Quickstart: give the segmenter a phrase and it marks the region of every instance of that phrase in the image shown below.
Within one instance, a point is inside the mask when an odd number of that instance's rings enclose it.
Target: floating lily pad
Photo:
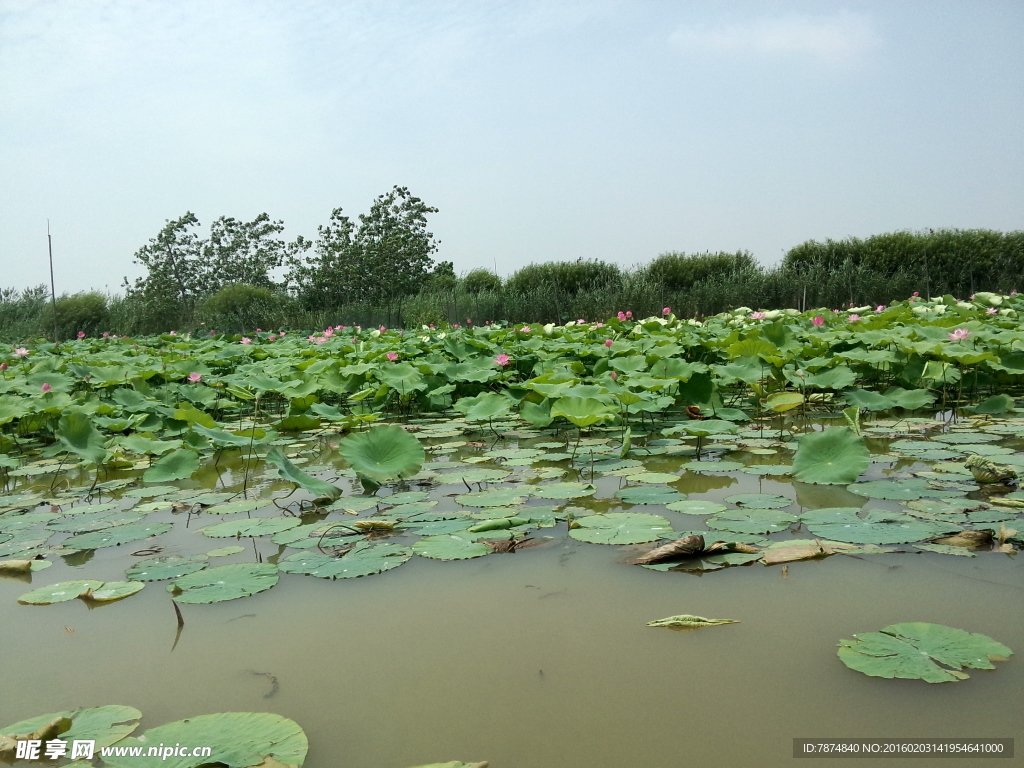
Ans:
[[[45,605],[73,600],[90,590],[99,588],[103,585],[103,581],[91,580],[75,580],[73,581],[61,582],[33,590],[20,596],[18,602],[22,604]]]
[[[146,487],[136,488],[125,492],[123,496],[135,498],[153,498],[167,494],[180,491],[179,487],[166,485],[157,485]]]
[[[589,484],[569,482],[535,486],[533,490],[534,495],[541,498],[552,499],[568,499],[594,495],[596,491],[596,486]]]
[[[665,486],[634,486],[621,489],[615,494],[622,502],[639,505],[664,505],[687,499],[686,495]]]
[[[415,554],[431,559],[446,560],[468,559],[482,556],[491,552],[490,548],[485,544],[475,541],[481,534],[449,534],[426,536],[413,544],[412,549]]]
[[[324,578],[355,578],[375,574],[398,567],[409,560],[414,552],[408,547],[386,542],[373,544],[362,542],[338,558],[322,553],[305,553],[293,555],[279,562],[279,567],[282,572],[304,574]]]
[[[526,498],[529,494],[530,488],[510,488],[496,489],[466,493],[455,497],[456,502],[465,506],[478,507],[510,506],[525,503]]]
[[[145,516],[129,510],[127,511],[108,511],[75,516],[53,520],[47,524],[46,529],[68,533],[87,533],[139,521]]]
[[[727,509],[726,505],[715,502],[698,499],[687,499],[679,501],[673,502],[666,505],[667,509],[677,512],[694,515],[704,515],[715,514]]]
[[[705,521],[707,526],[712,529],[751,534],[766,534],[785,530],[798,521],[797,516],[775,509],[736,509],[719,512]]]
[[[668,536],[672,530],[670,522],[662,516],[635,512],[596,514],[574,520],[569,535],[577,540],[600,544],[635,544],[651,542]]]
[[[654,484],[663,484],[678,481],[681,477],[675,474],[656,472],[642,472],[635,474],[627,475],[627,480],[631,482],[636,482]]]
[[[211,538],[221,538],[245,536],[256,537],[275,534],[298,526],[302,523],[299,519],[290,517],[252,517],[254,518],[235,519],[201,528],[200,532]]]
[[[915,622],[887,626],[879,631],[854,635],[854,640],[840,640],[838,656],[846,666],[867,675],[886,678],[921,679],[931,683],[950,682],[968,678],[962,668],[995,669],[991,661],[1004,659],[1013,653],[1010,649],[987,636],[937,624]]]
[[[119,545],[164,534],[171,530],[173,526],[171,523],[131,523],[90,533],[73,536],[62,543],[66,548],[82,550],[102,548]]]
[[[124,581],[120,582],[104,582],[101,587],[89,590],[81,596],[96,602],[111,602],[122,599],[135,594],[143,589],[146,585],[141,581]]]
[[[436,481],[441,484],[460,484],[464,483],[471,484],[490,482],[498,482],[509,476],[511,472],[504,470],[496,469],[482,468],[463,471],[449,472],[441,473],[436,477]]]
[[[696,472],[729,472],[741,469],[743,466],[740,462],[724,460],[720,461],[715,461],[702,460],[698,461],[692,461],[682,465],[680,469]]]
[[[893,500],[916,500],[928,495],[928,481],[910,478],[899,480],[887,480],[858,483],[847,486],[847,490],[859,495],[871,498]]]
[[[233,712],[198,716],[152,728],[138,737],[129,737],[120,742],[118,746],[141,746],[143,756],[150,748],[165,744],[199,745],[211,747],[211,755],[207,757],[173,757],[169,759],[158,756],[104,757],[104,763],[114,768],[197,768],[201,766],[222,764],[235,768],[250,766],[262,766],[266,768],[280,768],[303,765],[308,749],[308,741],[301,727],[293,721],[275,714],[265,713]]]
[[[221,557],[236,554],[245,551],[245,548],[236,545],[220,548],[209,551],[205,554],[209,557]]]
[[[0,730],[0,735],[28,734],[33,732],[60,718],[66,718],[71,721],[69,729],[60,734],[60,738],[70,744],[73,740],[93,740],[97,749],[116,743],[129,734],[136,728],[143,713],[132,707],[117,705],[108,705],[98,707],[51,713],[34,717],[5,727]]]
[[[769,494],[737,494],[725,498],[726,502],[742,507],[765,509],[775,509],[789,506],[794,502],[790,499],[781,495]]]
[[[208,514],[213,514],[222,515],[253,511],[263,506],[267,506],[270,502],[266,500],[239,499],[239,500],[216,504],[206,507],[203,511]]]
[[[130,567],[125,574],[128,579],[145,582],[175,579],[207,567],[208,563],[205,555],[188,557],[174,556],[152,558],[141,561]]]
[[[906,514],[876,509],[867,510],[861,518],[858,508],[824,508],[803,513],[800,517],[810,532],[823,538],[853,543],[887,544],[917,542],[959,529],[955,525],[917,519]]]
[[[934,544],[914,544],[915,548],[932,552],[949,555],[974,557],[977,555],[968,548],[950,545]]]
[[[244,563],[212,567],[186,575],[174,581],[169,588],[174,596],[175,602],[204,604],[225,601],[249,596],[269,589],[277,583],[279,576],[277,566],[267,563]]]

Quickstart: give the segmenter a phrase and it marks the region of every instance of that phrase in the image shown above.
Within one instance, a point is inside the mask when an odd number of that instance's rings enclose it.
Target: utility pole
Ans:
[[[50,232],[49,219],[47,219],[47,231],[49,258],[49,262],[51,282],[51,297],[54,321],[54,344],[59,343],[58,334],[58,322],[56,302],[52,245],[52,237]]]

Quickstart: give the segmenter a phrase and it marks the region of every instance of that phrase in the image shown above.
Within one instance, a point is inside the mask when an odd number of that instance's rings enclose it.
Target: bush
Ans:
[[[500,277],[494,273],[484,268],[477,268],[469,272],[463,279],[463,287],[466,292],[472,294],[476,294],[486,291],[494,291],[499,290],[502,286],[502,282]]]
[[[697,283],[720,278],[730,278],[744,272],[760,272],[760,267],[752,255],[745,250],[734,253],[719,252],[715,253],[691,254],[676,252],[663,253],[651,262],[646,269],[652,280],[660,282],[669,290],[685,290]]]
[[[95,336],[109,329],[110,315],[106,296],[97,292],[83,292],[70,295],[63,295],[56,299],[56,325],[54,321],[54,304],[46,304],[42,312],[41,321],[41,330],[48,338],[53,335],[56,327],[57,341],[73,338],[80,332],[84,332],[87,336]]]
[[[42,316],[45,308],[49,301],[49,290],[44,284],[20,291],[16,289],[0,289],[0,339],[7,341],[20,341],[42,333]]]
[[[617,287],[621,284],[622,274],[618,265],[597,261],[580,261],[573,262],[550,262],[528,265],[515,272],[506,282],[506,289],[511,293],[531,294],[548,289],[561,294],[574,295],[585,290],[596,290]]]
[[[287,298],[276,294],[267,288],[238,283],[226,286],[207,298],[202,306],[202,314],[208,326],[226,329],[232,329],[241,332],[259,327],[271,327],[282,323],[286,310]]]

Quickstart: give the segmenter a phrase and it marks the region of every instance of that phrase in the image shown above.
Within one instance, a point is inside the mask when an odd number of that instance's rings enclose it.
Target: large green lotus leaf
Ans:
[[[386,542],[373,544],[362,542],[340,557],[336,557],[321,553],[304,553],[293,555],[279,562],[281,572],[311,575],[321,578],[355,578],[375,574],[398,567],[409,560],[414,552],[408,547]]]
[[[153,498],[180,491],[180,489],[174,486],[164,485],[136,488],[125,492],[123,496],[131,498]]]
[[[196,452],[188,449],[179,449],[160,457],[143,475],[143,481],[153,483],[161,483],[175,480],[188,479],[200,466],[200,457]]]
[[[632,486],[621,489],[614,494],[625,503],[640,505],[658,505],[674,503],[686,499],[686,495],[666,486],[640,485],[642,486]]]
[[[277,583],[279,577],[277,565],[267,563],[243,563],[212,567],[186,575],[172,582],[169,588],[177,602],[202,604],[225,601],[249,596],[269,589]]]
[[[876,509],[867,510],[862,517],[858,515],[858,508],[824,508],[803,513],[800,517],[807,529],[816,536],[843,542],[874,544],[890,544],[915,542],[934,537],[958,529],[953,525],[917,519],[906,514]]]
[[[302,523],[298,518],[290,517],[252,517],[254,518],[234,519],[201,528],[200,532],[211,538],[223,538],[245,536],[254,537],[271,535],[297,527]]]
[[[89,590],[101,587],[104,582],[95,580],[76,580],[53,584],[45,587],[41,587],[19,596],[18,602],[23,604],[44,605],[69,601],[79,597]]]
[[[570,396],[557,399],[552,405],[550,413],[553,418],[561,416],[565,418],[581,429],[591,426],[599,422],[611,420],[615,415],[614,411],[602,401],[592,397],[576,397]]]
[[[682,431],[692,436],[703,437],[714,435],[727,434],[738,432],[739,427],[735,424],[726,420],[709,419],[704,420],[694,420],[686,422],[680,425],[676,431]]]
[[[541,498],[552,499],[567,499],[593,495],[596,491],[596,487],[591,484],[567,482],[565,483],[558,483],[536,486],[533,490],[534,495]]]
[[[725,460],[719,461],[699,460],[697,461],[691,461],[681,466],[682,469],[694,472],[729,472],[742,469],[743,465],[739,462]]]
[[[626,475],[628,481],[652,484],[663,484],[678,481],[681,476],[669,473],[653,472],[639,472],[635,474]]]
[[[144,583],[140,581],[126,581],[122,582],[104,582],[101,587],[86,592],[81,596],[97,602],[111,602],[122,599],[137,593],[145,587]]]
[[[145,437],[137,434],[133,434],[128,436],[118,438],[117,442],[131,453],[144,454],[160,455],[181,446],[182,441],[178,440],[163,441]]]
[[[235,712],[203,715],[167,724],[150,729],[138,737],[128,737],[117,746],[142,746],[144,754],[149,747],[175,744],[207,746],[213,748],[209,757],[168,757],[152,756],[104,757],[104,763],[114,768],[196,768],[200,766],[224,764],[230,768],[246,768],[263,765],[286,766],[302,766],[308,749],[307,738],[301,727],[293,721],[276,714],[264,713]],[[273,762],[264,759],[272,756]]]
[[[230,546],[224,547],[208,551],[205,556],[214,557],[221,557],[228,556],[245,551],[245,548],[237,545]],[[202,555],[198,555],[194,557],[202,557]]]
[[[403,492],[390,495],[382,498],[382,501],[387,504],[402,506],[403,505],[426,502],[429,497],[429,493],[424,491],[415,491],[411,492]]]
[[[910,501],[920,499],[928,495],[928,482],[917,478],[904,478],[906,479],[893,480],[871,481],[853,484],[846,487],[850,492],[873,499],[902,500]]]
[[[61,545],[68,548],[80,550],[95,549],[119,545],[164,534],[171,530],[173,526],[171,523],[132,523],[94,532],[77,535],[65,540]]]
[[[341,489],[324,481],[317,479],[297,468],[284,454],[279,447],[273,446],[266,455],[266,461],[276,467],[281,477],[292,482],[308,491],[318,498],[326,498],[332,500],[338,499],[342,494]]]
[[[476,491],[459,495],[454,498],[460,505],[475,507],[490,507],[507,506],[523,504],[533,489],[529,487],[521,487],[519,488],[504,488],[481,491]]]
[[[482,537],[482,534],[463,534],[453,533],[427,536],[414,543],[411,548],[415,554],[431,559],[446,560],[468,559],[487,555],[492,550],[486,545],[473,539]]]
[[[793,475],[798,481],[819,484],[849,484],[855,481],[867,468],[870,462],[870,454],[863,440],[846,427],[829,427],[822,431],[806,433],[800,437],[797,450],[793,460]]]
[[[507,396],[489,392],[484,392],[474,397],[462,398],[455,404],[455,409],[464,414],[467,421],[488,421],[507,414],[514,403]]]
[[[130,510],[121,510],[90,513],[60,518],[47,524],[46,529],[67,533],[87,533],[139,521],[146,516]]]
[[[884,393],[884,397],[892,400],[895,404],[898,407],[910,410],[916,410],[932,403],[936,400],[936,394],[926,389],[907,390],[897,387],[891,387]]]
[[[974,413],[996,415],[1005,413],[1014,407],[1014,402],[1013,398],[1005,394],[997,394],[990,397],[968,409]]]
[[[443,534],[464,533],[470,527],[476,524],[477,520],[465,517],[454,517],[449,519],[439,520],[411,520],[400,524],[399,527],[405,529],[422,536],[430,536]]]
[[[146,582],[174,579],[202,569],[208,566],[207,555],[199,555],[189,557],[173,556],[152,558],[138,562],[125,571],[128,579]]]
[[[425,452],[420,442],[398,425],[379,425],[362,432],[350,435],[340,441],[338,450],[364,484],[379,485],[389,481],[405,479],[419,472],[425,459]]]
[[[772,494],[751,494],[736,494],[725,498],[724,501],[742,507],[765,509],[773,509],[786,507],[792,504],[792,500],[783,496]]]
[[[512,474],[507,470],[483,468],[477,469],[440,473],[433,480],[440,484],[446,484],[498,482]]]
[[[693,515],[706,515],[718,513],[727,509],[725,505],[715,502],[698,499],[687,499],[666,504],[666,508],[672,511]]]
[[[777,532],[788,528],[797,521],[798,517],[776,509],[748,509],[744,508],[720,512],[704,521],[709,528],[739,533],[754,534],[764,534]]]
[[[892,399],[873,391],[860,389],[852,389],[844,392],[845,399],[850,405],[872,411],[880,411],[889,410],[898,404]]]
[[[67,718],[71,720],[71,727],[59,736],[70,744],[74,740],[95,740],[97,749],[116,743],[135,730],[142,715],[140,711],[132,707],[120,705],[106,705],[104,706],[52,713],[38,716],[1,728],[0,735],[10,735],[31,733],[58,718]]]
[[[75,454],[88,463],[97,464],[102,464],[107,455],[104,438],[93,425],[90,417],[80,413],[68,413],[61,417],[56,433],[57,438],[66,449]]]
[[[840,640],[838,656],[846,666],[867,675],[886,678],[921,679],[931,683],[949,682],[967,678],[967,674],[960,671],[965,668],[994,669],[993,659],[1001,660],[1013,654],[1012,650],[987,636],[937,624],[917,622],[889,625],[877,632],[855,634],[853,640]]]
[[[237,500],[221,503],[214,504],[203,509],[205,513],[209,514],[222,515],[233,514],[252,511],[264,506],[268,506],[268,500],[264,499],[237,499]]]
[[[577,540],[601,544],[635,544],[651,542],[670,535],[672,530],[670,522],[662,516],[642,513],[624,512],[592,515],[574,520],[569,535]]]

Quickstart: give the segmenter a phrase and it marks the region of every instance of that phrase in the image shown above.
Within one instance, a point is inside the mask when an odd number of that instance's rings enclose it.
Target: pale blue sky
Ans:
[[[430,223],[441,244],[438,257],[454,261],[457,272],[495,264],[503,275],[531,261],[597,257],[627,266],[648,261],[663,251],[748,250],[769,264],[802,240],[862,236],[904,228],[1024,228],[1024,3],[1017,0],[834,2],[559,2],[338,2],[246,0],[0,0],[0,286],[22,287],[47,281],[45,226],[51,219],[60,292],[92,288],[116,290],[123,275],[138,275],[130,257],[170,219],[192,209],[205,226],[220,214],[249,219],[263,211],[286,222],[286,235],[311,237],[336,206],[354,216],[397,183],[440,209]]]

